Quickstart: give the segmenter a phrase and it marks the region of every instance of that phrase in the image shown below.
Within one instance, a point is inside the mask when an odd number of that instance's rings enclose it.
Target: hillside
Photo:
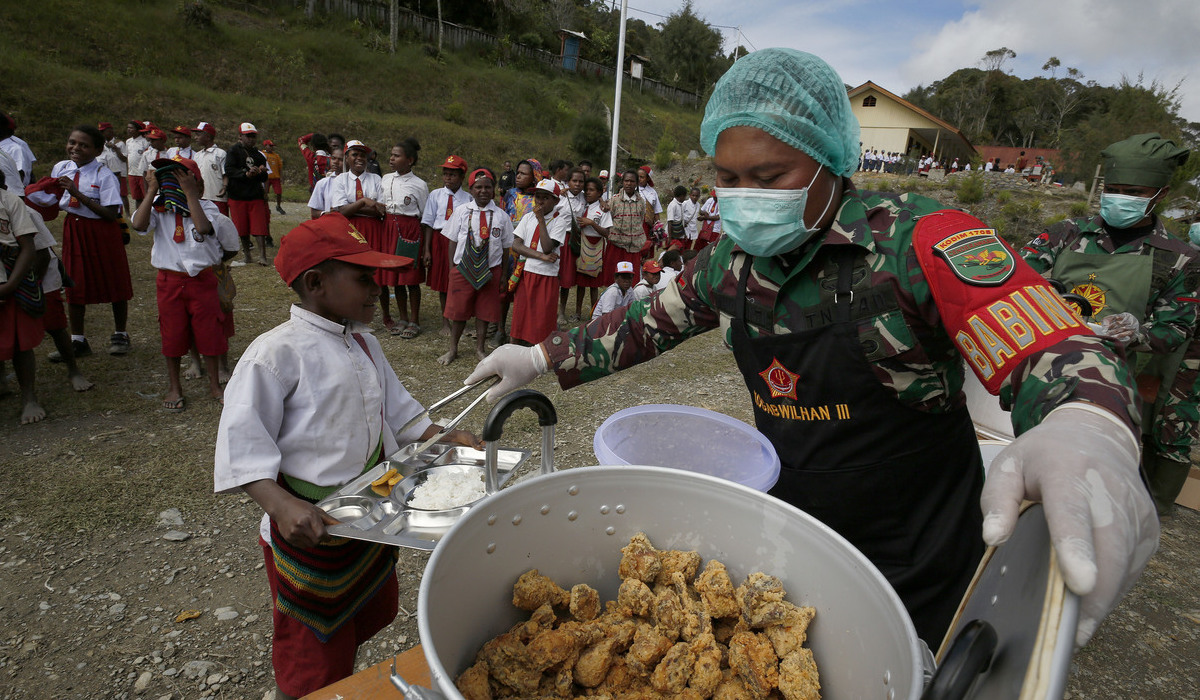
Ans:
[[[429,180],[443,156],[453,151],[472,163],[495,164],[525,157],[579,159],[569,146],[579,116],[612,107],[612,82],[572,76],[537,65],[497,65],[491,49],[444,54],[440,62],[420,43],[401,41],[395,54],[387,53],[379,30],[333,15],[308,20],[290,3],[211,3],[212,26],[188,26],[177,2],[49,0],[7,4],[0,16],[0,45],[7,46],[0,73],[5,90],[0,109],[15,116],[20,134],[40,157],[37,172],[43,175],[60,158],[67,133],[74,124],[149,119],[164,127],[206,120],[217,125],[219,145],[232,144],[237,123],[250,121],[278,144],[285,163],[285,184],[295,199],[303,193],[303,162],[293,145],[297,136],[313,131],[335,131],[382,149],[406,136],[415,136],[423,145],[423,158],[414,171]],[[620,142],[639,163],[649,161],[664,131],[680,152],[697,148],[701,113],[628,88],[624,93]]]

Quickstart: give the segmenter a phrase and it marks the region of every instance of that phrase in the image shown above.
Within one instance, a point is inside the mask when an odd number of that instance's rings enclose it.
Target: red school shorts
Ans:
[[[118,177],[120,188],[120,194],[123,199],[129,195],[128,178],[127,176],[125,177]]]
[[[240,237],[253,236],[267,236],[269,232],[269,222],[267,205],[265,199],[243,200],[229,199],[228,203],[229,207],[229,216],[233,222]]]
[[[444,314],[445,318],[454,321],[466,321],[473,317],[489,323],[498,323],[500,319],[500,295],[499,290],[500,266],[490,267],[492,278],[478,291],[470,284],[456,267],[449,270],[448,293]]]
[[[43,318],[33,318],[20,309],[14,298],[0,300],[0,361],[12,360],[16,352],[32,350],[40,344],[44,334]]]
[[[194,342],[198,352],[204,356],[218,356],[227,352],[228,346],[217,289],[217,277],[209,267],[193,277],[176,271],[158,270],[156,285],[162,353],[166,357],[181,357],[186,355]]]
[[[54,331],[68,328],[68,322],[65,311],[61,289],[57,289],[52,292],[45,293],[46,307],[45,313],[42,318],[43,324],[46,332]]]
[[[276,194],[281,195],[282,190],[281,185],[281,179],[279,178],[268,179],[268,185],[271,191]]]
[[[276,683],[283,692],[294,697],[301,697],[353,674],[356,649],[393,621],[398,613],[398,584],[394,569],[377,593],[349,620],[324,643],[320,642],[312,631],[301,622],[279,611],[275,603],[277,598],[278,576],[271,547],[259,536],[259,543],[262,548],[272,601],[273,619],[272,659]]]
[[[145,199],[146,194],[143,176],[127,175],[128,189],[128,195],[137,200]]]

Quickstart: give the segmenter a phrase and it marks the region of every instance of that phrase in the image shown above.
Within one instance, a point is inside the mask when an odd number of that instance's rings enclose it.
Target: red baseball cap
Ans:
[[[197,124],[198,125],[190,130],[193,132],[204,132],[215,136],[216,130],[212,124],[207,122],[202,121]]]
[[[273,141],[269,139],[266,139],[262,141],[262,145],[267,146],[273,146],[275,145]]]
[[[487,168],[478,168],[470,173],[467,183],[469,188],[473,186],[477,178],[482,177],[486,177],[494,183],[495,181],[495,177],[491,170]]]
[[[462,158],[456,155],[449,155],[442,165],[441,168],[458,169],[464,171],[464,174],[468,169],[467,162]]]
[[[193,131],[186,126],[180,125],[175,127],[171,131],[171,133],[191,137]]]
[[[166,139],[166,133],[160,128],[155,126],[150,128],[145,132],[147,139],[153,140],[156,139]]]
[[[337,212],[330,212],[314,220],[306,221],[293,229],[281,239],[273,264],[285,283],[289,285],[304,272],[327,260],[333,259],[353,264],[377,268],[400,268],[414,263],[412,258],[386,254],[373,250],[364,237],[345,216]]]
[[[257,129],[252,123],[248,122],[242,122],[239,127],[239,133],[244,135],[249,134],[257,134]]]
[[[660,263],[654,260],[646,260],[643,264],[642,271],[648,273],[660,273],[663,269]]]
[[[106,129],[110,129],[114,126],[109,122],[99,122],[96,128],[100,131],[104,131]]]
[[[140,133],[146,133],[153,129],[157,128],[155,124],[151,121],[147,120],[142,122],[142,128],[140,129]]]
[[[178,166],[187,169],[198,182],[202,182],[202,175],[196,163],[191,159],[177,155],[171,158],[162,158],[154,159],[151,164],[156,169],[171,166]]]

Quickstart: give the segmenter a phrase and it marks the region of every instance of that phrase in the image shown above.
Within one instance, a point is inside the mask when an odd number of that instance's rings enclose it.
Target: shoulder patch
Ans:
[[[968,284],[983,286],[995,286],[1003,284],[1011,277],[1015,267],[1013,257],[997,236],[995,230],[990,228],[970,228],[947,235],[933,244],[934,251],[946,262],[957,277]]]

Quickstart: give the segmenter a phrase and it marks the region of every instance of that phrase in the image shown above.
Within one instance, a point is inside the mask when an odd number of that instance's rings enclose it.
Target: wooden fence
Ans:
[[[326,13],[338,13],[366,23],[376,23],[386,27],[391,25],[392,3],[388,0],[306,0],[307,7],[322,7]],[[476,29],[443,20],[440,24],[442,46],[459,50],[471,45],[505,46],[498,37]],[[634,80],[625,72],[625,83],[628,88],[651,92],[664,99],[695,108],[700,106],[700,98],[697,94],[651,79]],[[438,42],[439,23],[436,18],[427,17],[396,6],[396,27],[411,30],[428,41]],[[520,44],[511,43],[506,46],[508,54],[528,60],[540,62],[562,70],[562,57],[557,54]],[[615,68],[580,58],[577,62],[576,74],[597,78],[613,78]]]

